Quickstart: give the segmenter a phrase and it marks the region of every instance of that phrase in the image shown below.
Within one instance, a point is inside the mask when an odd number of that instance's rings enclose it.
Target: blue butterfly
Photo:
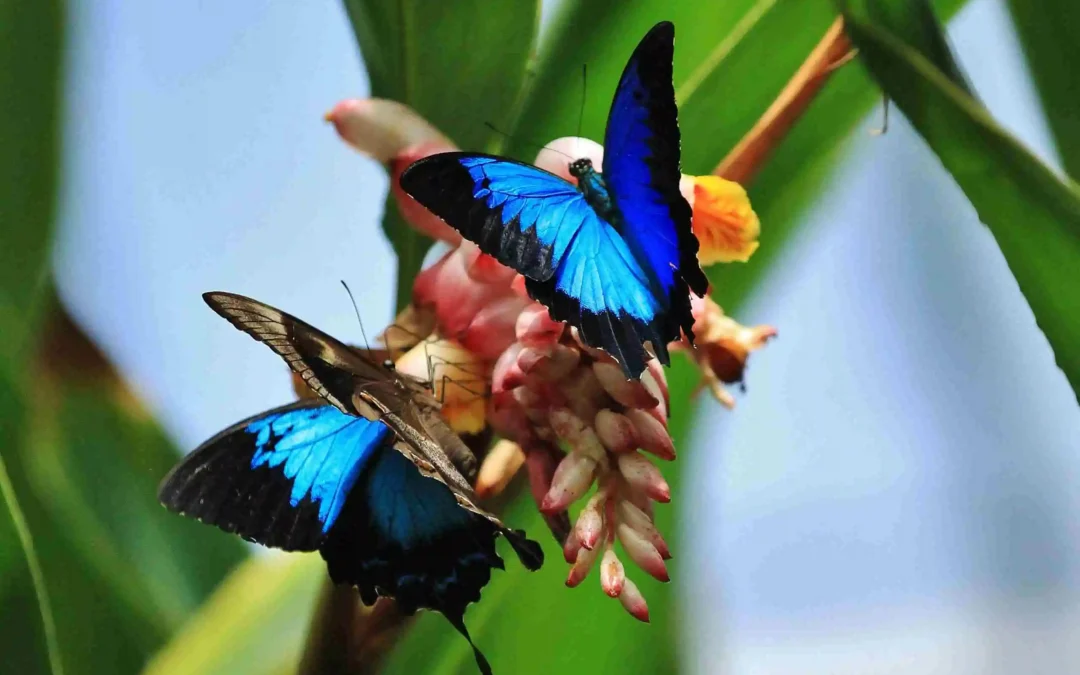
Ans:
[[[648,357],[643,345],[648,341],[660,362],[669,365],[668,343],[680,338],[680,329],[693,342],[689,289],[703,297],[709,284],[697,261],[698,243],[691,230],[691,210],[680,192],[680,140],[672,79],[674,27],[667,21],[654,26],[635,49],[619,81],[608,118],[602,174],[586,159],[577,159],[569,167],[577,186],[538,168],[501,157],[463,152],[437,154],[414,163],[400,176],[400,185],[408,194],[499,261],[524,275],[530,296],[547,306],[552,318],[575,325],[585,343],[603,349],[619,360],[627,377],[638,378]]]
[[[292,316],[246,297],[212,292],[203,297],[214,310],[282,356],[320,398],[279,407],[237,423],[210,439],[178,464],[163,481],[158,496],[165,507],[267,546],[293,551],[320,551],[334,583],[356,585],[364,604],[373,604],[379,595],[393,597],[406,614],[426,607],[441,612],[473,645],[462,620],[467,604],[478,600],[493,568],[504,568],[494,546],[499,534],[507,538],[525,567],[537,570],[544,558],[539,546],[477,506],[468,477],[476,473],[475,456],[441,419],[437,404],[423,384],[399,373]],[[485,675],[491,672],[486,660],[473,644],[478,665]]]

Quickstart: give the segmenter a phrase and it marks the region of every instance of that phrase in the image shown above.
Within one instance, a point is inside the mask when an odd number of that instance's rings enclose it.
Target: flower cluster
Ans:
[[[618,542],[625,557],[656,579],[667,581],[670,550],[653,521],[653,503],[671,501],[670,487],[646,453],[663,461],[675,460],[675,449],[667,427],[669,404],[664,370],[653,360],[639,380],[627,381],[617,363],[609,355],[584,345],[569,327],[550,318],[546,309],[526,296],[522,277],[483,253],[401,191],[396,180],[409,164],[431,154],[455,149],[449,140],[409,108],[394,102],[373,99],[344,101],[326,115],[345,141],[387,165],[398,206],[407,221],[418,230],[453,247],[442,258],[419,274],[413,286],[412,303],[383,336],[388,348],[411,348],[398,362],[398,369],[431,380],[449,423],[460,433],[475,433],[489,426],[502,438],[486,455],[475,486],[480,497],[496,495],[524,465],[533,495],[571,566],[566,585],[577,586],[599,563],[601,587],[638,620],[649,620],[645,598],[627,575],[614,545]],[[747,259],[757,246],[758,221],[741,186],[713,176],[683,178],[681,189],[693,208],[693,229],[701,244],[701,263]],[[776,332],[770,327],[742,328],[708,299],[694,301],[696,348],[689,351],[713,393],[729,407],[734,401],[723,385],[741,381],[747,357]],[[563,138],[548,144],[536,158],[536,165],[571,181],[568,157],[587,157],[602,167],[602,146],[582,138]],[[572,525],[567,508],[588,497]]]

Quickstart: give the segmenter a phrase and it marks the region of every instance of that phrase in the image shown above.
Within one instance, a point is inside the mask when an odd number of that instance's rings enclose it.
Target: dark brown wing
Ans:
[[[268,346],[286,361],[314,392],[344,413],[383,421],[441,471],[449,485],[469,491],[477,470],[477,460],[471,451],[443,421],[439,412],[440,406],[424,385],[387,367],[379,360],[369,358],[369,352],[350,347],[298,318],[254,299],[226,292],[212,292],[202,295],[207,304],[236,327]]]
[[[395,374],[378,363],[368,361],[347,345],[295,317],[263,303],[241,295],[222,292],[209,292],[202,296],[212,309],[239,329],[268,346],[284,360],[318,395],[343,412],[356,416],[362,415],[352,404],[352,395],[359,384],[393,381]]]

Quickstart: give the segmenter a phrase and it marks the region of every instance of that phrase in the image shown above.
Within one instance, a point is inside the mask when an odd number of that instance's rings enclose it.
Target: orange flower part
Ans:
[[[440,338],[436,334],[435,339],[422,341],[396,361],[396,367],[399,372],[430,382],[434,397],[442,403],[441,414],[449,426],[458,434],[479,434],[486,425],[486,383],[490,378],[490,365],[452,339]]]
[[[692,216],[692,229],[700,244],[698,255],[700,264],[707,266],[719,262],[746,262],[759,245],[760,222],[751,205],[745,189],[740,184],[715,176],[710,175],[690,178],[693,183]]]

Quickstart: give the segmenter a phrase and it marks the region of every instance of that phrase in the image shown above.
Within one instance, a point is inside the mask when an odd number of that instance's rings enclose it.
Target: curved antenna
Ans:
[[[586,101],[587,75],[587,64],[583,63],[582,66],[582,83],[581,100],[579,108],[579,116],[577,128],[576,138],[581,138],[583,123],[584,110]]]
[[[351,301],[357,319],[360,327],[361,334],[365,344],[365,348],[370,351],[371,350],[371,346],[366,336],[363,325],[355,298],[349,286],[344,280],[340,280],[340,282],[346,291]]]

